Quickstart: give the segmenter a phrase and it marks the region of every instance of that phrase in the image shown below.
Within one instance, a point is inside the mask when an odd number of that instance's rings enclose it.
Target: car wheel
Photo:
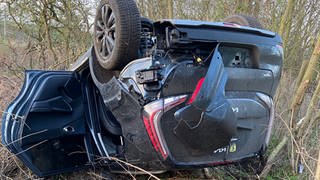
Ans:
[[[98,6],[94,23],[94,47],[97,60],[102,67],[107,70],[120,70],[128,63],[132,60],[138,57],[138,53],[140,40],[140,33],[141,25],[140,14],[136,4],[134,0],[102,0]]]
[[[238,24],[238,25],[251,27],[261,29],[263,29],[263,27],[261,23],[256,18],[244,15],[231,15],[233,16],[229,16],[222,21],[224,22]]]
[[[144,30],[144,28],[148,28],[148,30],[152,32],[153,30],[153,24],[154,22],[148,18],[142,17],[140,18],[141,22],[141,26]]]

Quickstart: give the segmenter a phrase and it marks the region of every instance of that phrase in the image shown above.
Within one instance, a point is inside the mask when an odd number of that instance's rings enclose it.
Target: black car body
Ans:
[[[94,50],[90,48],[71,71],[26,71],[25,82],[19,95],[9,106],[2,120],[2,143],[40,177],[94,166],[98,164],[109,167],[111,171],[123,171],[122,167],[109,157],[115,157],[152,172],[160,172],[170,169],[179,169],[196,168],[228,164],[263,155],[267,147],[270,136],[274,111],[273,99],[280,79],[283,55],[281,38],[275,33],[265,30],[240,26],[230,23],[217,23],[182,20],[164,20],[153,23],[152,37],[146,36],[141,37],[146,44],[141,49],[140,58],[131,62],[120,72],[116,71],[104,72],[102,76],[97,69],[102,68],[97,62]]]

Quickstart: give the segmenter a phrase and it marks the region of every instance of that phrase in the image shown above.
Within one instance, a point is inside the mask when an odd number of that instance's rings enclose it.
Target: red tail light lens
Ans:
[[[187,103],[188,104],[190,104],[194,101],[198,94],[201,88],[205,78],[203,78],[205,77],[201,78],[198,82],[194,91],[191,97]]]
[[[181,96],[177,96],[164,99],[161,99],[148,104],[144,107],[144,111],[143,120],[148,134],[152,144],[156,151],[160,153],[165,160],[168,156],[168,154],[165,142],[163,138],[162,133],[160,126],[160,121],[163,113],[167,112],[168,111],[174,107],[179,105],[185,102],[187,97],[187,95],[183,95]]]

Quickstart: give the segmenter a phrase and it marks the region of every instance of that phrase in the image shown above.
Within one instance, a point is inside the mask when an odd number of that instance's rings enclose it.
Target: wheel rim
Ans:
[[[99,53],[103,60],[107,60],[110,55],[111,55],[113,50],[115,46],[116,30],[116,21],[115,16],[110,6],[106,4],[101,7],[101,8],[97,15],[97,18],[95,26],[95,32],[96,30],[95,37],[96,47]]]

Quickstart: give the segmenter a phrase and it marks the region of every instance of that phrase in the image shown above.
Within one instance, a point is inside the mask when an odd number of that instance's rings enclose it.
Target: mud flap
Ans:
[[[229,144],[232,136],[236,134],[236,118],[229,103],[225,97],[225,87],[227,80],[227,74],[224,68],[222,59],[217,47],[210,62],[208,71],[201,87],[194,101],[189,105],[175,112],[174,116],[178,123],[174,130],[175,135],[188,147],[194,150],[199,155],[206,154],[215,149],[223,147]]]

